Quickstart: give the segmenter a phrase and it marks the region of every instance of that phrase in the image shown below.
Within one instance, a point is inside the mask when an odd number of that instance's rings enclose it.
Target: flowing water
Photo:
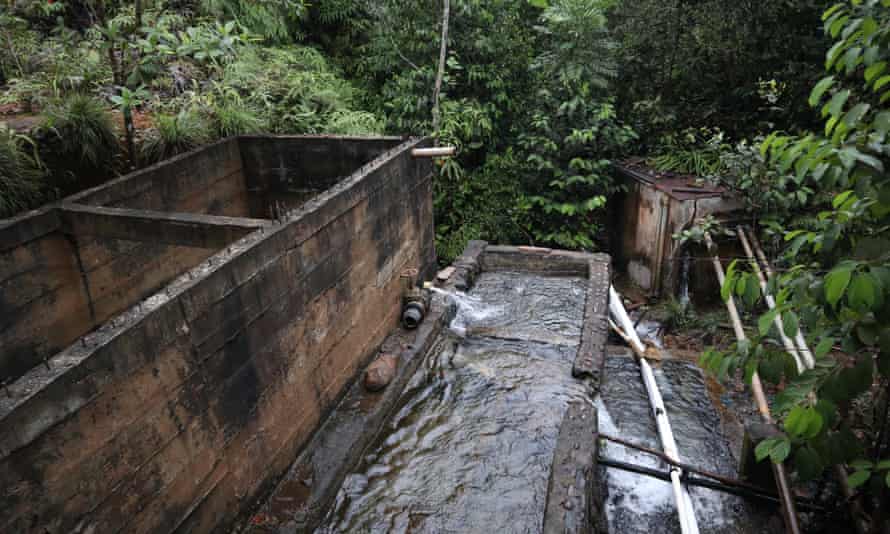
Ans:
[[[561,420],[570,401],[597,403],[601,430],[655,449],[661,449],[637,365],[629,357],[609,357],[601,398],[593,400],[586,382],[571,378],[571,368],[580,340],[587,280],[574,278],[552,278],[515,273],[483,273],[470,293],[448,293],[459,308],[446,344],[411,380],[398,410],[354,472],[348,475],[318,533],[350,532],[541,532],[550,470]],[[686,362],[666,361],[655,371],[683,457],[704,468],[732,475],[734,462],[719,429],[721,424],[706,392],[700,371]],[[679,533],[670,484],[659,480],[601,467],[601,480],[605,481],[606,509],[611,533]],[[702,533],[740,533],[769,532],[766,518],[753,512],[743,500],[699,488],[691,489]],[[659,460],[607,443],[600,454],[611,458],[666,470]]]
[[[457,295],[459,310],[453,324],[459,335],[438,358],[428,378],[416,381],[378,446],[365,458],[358,471],[348,476],[321,532],[539,532],[542,524],[551,462],[562,417],[571,400],[591,401],[585,383],[571,378],[571,367],[579,344],[587,280],[571,278],[550,278],[513,273],[486,273],[480,276],[469,295]]]
[[[677,360],[667,360],[654,370],[682,459],[697,467],[732,477],[736,476],[736,463],[722,434],[719,415],[710,401],[701,371],[693,364]],[[611,532],[631,534],[671,534],[680,532],[671,486],[668,482],[625,471],[600,467],[607,493],[606,508]],[[606,379],[597,402],[600,431],[660,451],[658,436],[645,388],[641,382],[639,368],[633,359],[624,355],[609,355],[606,361]],[[701,533],[757,533],[782,532],[771,521],[773,515],[768,508],[752,505],[741,498],[704,488],[691,487],[690,491]],[[669,467],[658,458],[606,441],[599,450],[602,457],[666,471]]]

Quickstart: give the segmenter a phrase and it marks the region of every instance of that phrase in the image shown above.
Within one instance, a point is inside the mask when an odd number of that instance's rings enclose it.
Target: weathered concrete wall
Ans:
[[[238,217],[247,217],[249,213],[247,190],[238,139],[228,138],[197,150],[175,157],[100,186],[69,197],[67,202],[102,206],[164,211],[197,213]]]
[[[399,271],[409,267],[428,269],[436,263],[433,245],[431,163],[411,158],[409,150],[419,142],[406,142],[315,198],[282,224],[256,230],[172,282],[165,289],[50,359],[50,367],[36,366],[0,396],[0,496],[0,532],[207,532],[228,524],[258,492],[282,474],[359,369],[397,322],[400,309]],[[91,198],[111,199],[114,194],[96,191]]]
[[[371,138],[332,136],[244,136],[239,139],[241,153],[250,200],[250,214],[254,217],[272,217],[276,202],[285,210],[297,207],[333,185],[382,153],[398,145],[402,139],[397,137],[375,137]]]
[[[37,215],[13,220],[0,227],[0,344],[0,384],[11,382],[115,315],[158,290],[173,278],[207,258],[220,248],[258,227],[264,221],[254,221],[253,225],[245,228],[242,219],[237,219],[239,225],[227,224],[228,218],[209,217],[216,225],[193,220],[199,216],[168,217],[163,214],[146,215],[141,211],[72,206],[45,209]]]
[[[54,213],[44,213],[34,217],[14,220],[0,226],[0,348],[0,383],[13,380],[69,344],[93,326],[89,311],[89,299],[81,279],[76,257],[74,244],[58,231],[59,221]]]

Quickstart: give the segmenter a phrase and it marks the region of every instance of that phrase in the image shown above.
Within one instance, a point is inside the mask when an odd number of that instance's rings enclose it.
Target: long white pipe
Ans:
[[[773,311],[776,307],[775,299],[768,292],[768,283],[760,266],[758,261],[755,257],[744,230],[740,225],[736,230],[740,241],[747,255],[751,261],[752,267],[758,279],[762,293],[769,309]],[[781,340],[786,350],[793,358],[796,364],[798,373],[802,373],[803,371],[812,367],[814,362],[810,362],[805,359],[804,355],[799,353],[799,349],[785,333],[783,320],[780,313],[774,314],[774,323],[778,331]],[[808,357],[812,358],[811,353]]]
[[[807,344],[799,327],[793,338],[804,364],[807,369],[812,369],[815,365],[815,359]],[[752,243],[757,256],[767,277],[774,277],[774,273],[767,258],[760,245],[756,235],[753,230],[748,229],[747,233],[750,237]],[[764,275],[760,274],[761,281]],[[761,288],[765,287],[762,283]],[[764,295],[766,293],[764,288]]]
[[[609,306],[612,314],[621,327],[633,350],[637,354],[643,381],[647,391],[655,419],[658,432],[664,453],[673,461],[681,463],[679,453],[668,418],[666,408],[656,382],[651,367],[643,356],[646,349],[640,340],[630,319],[622,303],[620,296],[611,285],[610,292]],[[692,503],[688,490],[681,482],[682,470],[672,465],[670,472],[671,483],[677,506],[682,534],[698,534],[699,530]]]

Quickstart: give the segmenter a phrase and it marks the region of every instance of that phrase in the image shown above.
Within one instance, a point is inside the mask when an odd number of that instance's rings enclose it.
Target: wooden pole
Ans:
[[[444,0],[442,23],[442,30],[440,48],[439,61],[433,96],[432,124],[433,134],[438,141],[438,130],[440,119],[440,107],[439,103],[442,83],[445,68],[447,52],[447,44],[450,9],[450,0]]]
[[[764,295],[766,295],[765,281],[761,268],[766,272],[769,277],[775,276],[753,229],[748,228],[747,232],[757,256],[757,260],[753,256],[746,237],[746,231],[741,226],[736,229],[744,248],[750,259],[760,280]],[[866,534],[867,526],[863,520],[864,514],[861,505],[855,498],[855,494],[847,482],[848,473],[844,467],[838,464],[834,466],[834,471],[840,487],[846,499],[850,504],[850,511],[857,534]],[[796,332],[793,344],[789,347],[790,341],[785,337],[781,327],[779,327],[786,349],[795,359],[798,363],[799,372],[801,366],[806,369],[812,369],[815,365],[815,359],[806,342],[800,329]],[[772,310],[775,306],[770,296],[766,302]],[[815,403],[817,399],[815,394],[811,392],[810,397],[811,401]]]
[[[783,464],[779,464],[770,461],[776,482],[778,492],[782,502],[783,515],[787,531],[793,534],[800,534],[801,530],[798,520],[795,501],[792,495],[790,484]],[[755,370],[751,378],[752,392],[757,407],[765,423],[772,425],[773,421],[769,407],[758,372]],[[743,341],[747,339],[733,298],[731,294],[725,302],[738,342]],[[716,275],[721,286],[725,283],[725,273],[713,242],[708,232],[704,232],[704,237],[708,250],[712,252],[712,261]]]

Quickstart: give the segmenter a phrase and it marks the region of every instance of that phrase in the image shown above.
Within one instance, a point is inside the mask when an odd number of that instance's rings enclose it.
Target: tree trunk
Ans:
[[[125,133],[128,153],[130,158],[131,170],[134,170],[138,168],[138,159],[135,148],[135,143],[134,139],[135,135],[135,129],[132,117],[132,110],[128,107],[124,107],[122,111],[125,125]]]
[[[442,35],[441,39],[439,61],[433,96],[432,125],[433,134],[436,140],[436,144],[438,144],[438,130],[440,119],[440,107],[439,102],[440,98],[441,86],[444,74],[447,51],[447,42],[449,21],[450,5],[450,0],[444,0],[444,4],[442,20]]]

